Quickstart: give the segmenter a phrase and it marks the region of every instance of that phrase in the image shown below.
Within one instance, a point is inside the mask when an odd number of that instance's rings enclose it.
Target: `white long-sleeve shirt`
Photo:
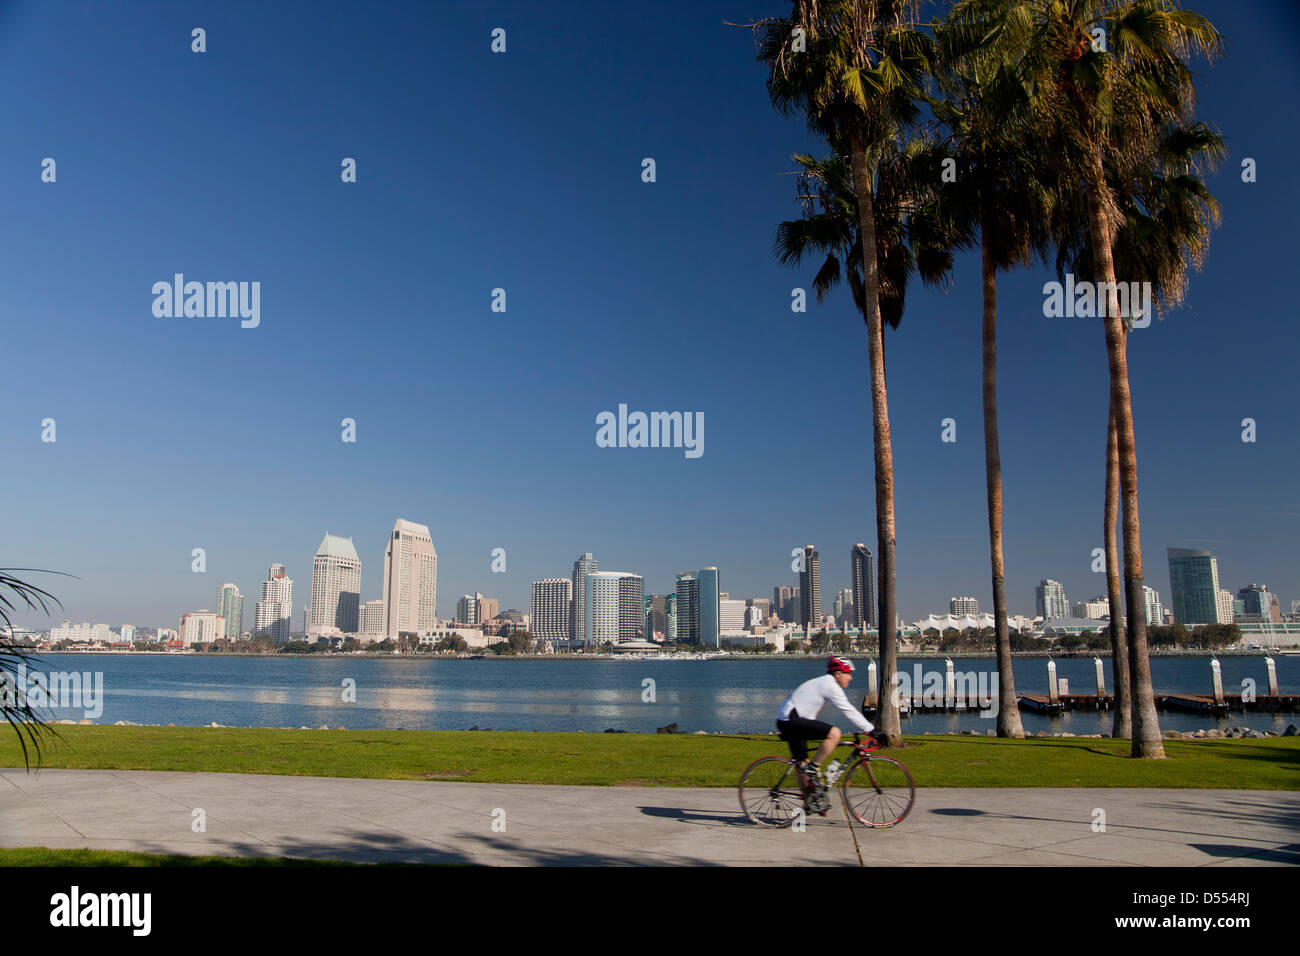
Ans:
[[[792,712],[796,710],[801,718],[816,719],[823,706],[828,703],[834,705],[861,732],[870,733],[875,727],[863,717],[860,711],[852,706],[833,675],[827,675],[809,680],[798,686],[782,704],[778,713],[778,720],[787,720]]]

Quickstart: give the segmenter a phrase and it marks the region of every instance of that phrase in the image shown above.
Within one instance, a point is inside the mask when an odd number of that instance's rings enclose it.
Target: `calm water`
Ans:
[[[645,733],[675,721],[682,732],[766,732],[774,729],[776,707],[799,682],[824,673],[821,659],[803,661],[455,660],[352,658],[237,658],[148,655],[131,656],[51,654],[41,658],[40,670],[103,672],[103,712],[93,722],[196,725],[371,728],[602,731],[609,728]],[[1210,692],[1209,657],[1152,659],[1153,682],[1157,692]],[[1164,712],[1161,727],[1181,730],[1242,725],[1280,732],[1298,716],[1234,713],[1221,720]],[[1111,716],[1079,713],[1052,718],[1022,713],[1025,730],[1082,733],[1109,731]],[[915,715],[903,722],[906,733],[991,729],[995,722],[970,714]],[[1254,678],[1258,693],[1268,692],[1263,657],[1221,657],[1225,692],[1240,693],[1243,678]],[[1096,693],[1092,659],[1058,659],[1057,676],[1068,678],[1073,693]],[[1017,659],[1013,665],[1019,693],[1046,693],[1046,659]],[[1300,657],[1276,657],[1280,693],[1300,694]],[[957,671],[997,672],[992,658],[953,658]],[[910,675],[918,662],[925,673],[944,671],[943,659],[906,660],[899,667]],[[849,699],[860,702],[865,682],[865,666],[848,690]],[[355,681],[356,703],[342,702],[342,687],[346,678]],[[655,701],[642,701],[645,678],[654,680]],[[82,718],[80,710],[58,709],[55,718]],[[1111,663],[1104,661],[1109,687]]]

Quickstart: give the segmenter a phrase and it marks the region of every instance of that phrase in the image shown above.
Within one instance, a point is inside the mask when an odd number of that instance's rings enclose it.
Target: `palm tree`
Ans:
[[[1199,270],[1207,251],[1210,226],[1219,223],[1219,206],[1204,182],[1202,170],[1217,168],[1227,154],[1222,137],[1202,122],[1165,122],[1150,155],[1121,149],[1111,152],[1106,170],[1119,206],[1119,224],[1112,251],[1116,273],[1129,281],[1150,282],[1155,310],[1161,317],[1181,303],[1186,292],[1189,263]],[[1108,417],[1104,523],[1115,696],[1113,737],[1129,737],[1131,730],[1130,680],[1116,547],[1116,521],[1119,508],[1119,470],[1116,417],[1111,409]],[[1084,212],[1077,202],[1073,209],[1066,207],[1056,229],[1059,239],[1057,271],[1095,278]]]
[[[31,761],[28,746],[30,742],[39,763],[42,736],[51,730],[22,694],[26,689],[20,686],[18,668],[36,662],[23,646],[13,640],[10,613],[18,610],[18,600],[29,610],[40,610],[48,615],[51,603],[60,607],[60,603],[54,595],[9,573],[39,569],[0,569],[0,713],[16,733],[23,751],[25,766],[30,767]]]
[[[774,106],[785,114],[802,116],[814,132],[846,146],[861,239],[863,298],[873,413],[877,538],[879,558],[878,591],[882,679],[893,680],[897,664],[893,466],[883,354],[882,292],[874,209],[878,170],[875,164],[918,113],[916,98],[929,55],[929,40],[915,29],[918,0],[793,0],[791,15],[754,24],[760,35],[760,61],[769,66],[768,90]],[[892,745],[901,742],[901,726],[896,706],[881,706],[879,726]],[[892,694],[882,694],[882,704],[892,703]]]
[[[1024,737],[1013,675],[1006,597],[1003,537],[1003,498],[997,404],[997,272],[1046,258],[1051,236],[1048,224],[1052,216],[1053,184],[1042,182],[1042,171],[1053,172],[1053,165],[1035,152],[1042,134],[1032,128],[1035,118],[1023,87],[996,47],[972,42],[958,22],[956,29],[936,23],[939,96],[931,101],[935,117],[947,134],[945,144],[955,164],[955,179],[940,191],[941,220],[962,247],[978,242],[981,250],[983,410],[991,576],[995,624],[994,634],[999,680],[998,736]]]
[[[1212,56],[1222,49],[1222,37],[1204,16],[1177,8],[1168,0],[964,0],[958,7],[966,36],[980,35],[1010,61],[1046,121],[1056,124],[1061,141],[1078,160],[1095,276],[1105,287],[1104,324],[1110,383],[1110,402],[1115,417],[1123,540],[1125,601],[1132,700],[1132,756],[1151,758],[1164,757],[1151,683],[1143,600],[1143,573],[1137,491],[1137,455],[1125,343],[1126,325],[1119,311],[1113,244],[1120,222],[1121,203],[1106,176],[1107,157],[1119,149],[1147,155],[1164,122],[1189,120],[1195,92],[1186,58],[1195,54]],[[1104,29],[1105,45],[1094,42]]]

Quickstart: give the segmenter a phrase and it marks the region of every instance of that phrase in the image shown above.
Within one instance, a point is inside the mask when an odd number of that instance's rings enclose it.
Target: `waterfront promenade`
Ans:
[[[170,854],[296,857],[364,862],[457,862],[494,865],[857,865],[845,818],[837,796],[827,817],[810,817],[805,832],[762,830],[743,820],[734,788],[545,786],[211,773],[46,769],[33,774],[4,768],[0,772],[0,846],[107,849]],[[1188,866],[1197,867],[1300,865],[1300,791],[1042,788],[921,788],[910,816],[895,830],[857,830],[866,865]],[[1104,810],[1105,831],[1095,829]]]

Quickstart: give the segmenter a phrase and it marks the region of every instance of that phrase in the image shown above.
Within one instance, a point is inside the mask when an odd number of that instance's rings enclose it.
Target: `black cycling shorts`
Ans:
[[[799,716],[797,710],[792,710],[789,718],[785,720],[777,720],[776,724],[780,739],[787,742],[792,758],[796,760],[807,759],[807,740],[824,740],[831,732],[832,724]]]

